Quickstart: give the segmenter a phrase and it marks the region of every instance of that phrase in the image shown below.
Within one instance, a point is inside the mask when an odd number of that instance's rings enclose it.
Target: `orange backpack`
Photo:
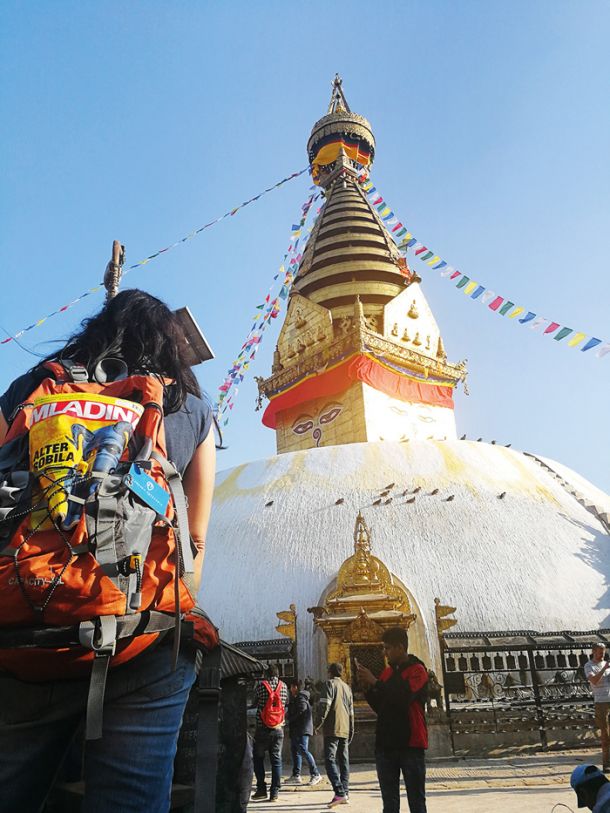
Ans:
[[[194,600],[181,577],[194,569],[185,502],[180,475],[166,457],[163,418],[163,382],[149,375],[135,375],[108,383],[89,382],[86,370],[73,362],[44,364],[50,374],[9,418],[10,429],[0,450],[0,668],[23,680],[39,681],[91,675],[87,717],[87,738],[101,737],[104,688],[108,667],[123,664],[144,651],[168,630],[174,629],[174,654],[177,658],[181,615],[194,607]]]

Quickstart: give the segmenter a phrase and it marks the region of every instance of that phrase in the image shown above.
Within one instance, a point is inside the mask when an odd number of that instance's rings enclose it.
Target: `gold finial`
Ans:
[[[356,520],[354,532],[354,548],[355,552],[362,551],[369,555],[371,550],[370,537],[370,530],[361,512],[359,510]]]
[[[436,355],[439,360],[444,361],[447,359],[447,355],[445,351],[443,342],[442,337],[439,336]]]
[[[328,114],[334,113],[340,111],[351,112],[349,105],[345,97],[342,87],[342,80],[338,73],[337,73],[332,83],[332,90],[331,97],[328,109]]]

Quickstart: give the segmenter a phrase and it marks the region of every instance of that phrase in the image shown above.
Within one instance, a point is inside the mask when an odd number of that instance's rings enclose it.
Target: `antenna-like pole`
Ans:
[[[125,247],[118,240],[113,240],[112,257],[106,268],[104,276],[104,285],[106,289],[106,300],[107,302],[117,295],[122,275],[122,269],[125,259]]]

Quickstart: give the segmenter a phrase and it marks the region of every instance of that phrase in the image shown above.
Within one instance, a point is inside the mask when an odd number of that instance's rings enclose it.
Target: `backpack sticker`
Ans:
[[[126,486],[144,502],[162,516],[164,516],[169,502],[170,495],[163,487],[156,483],[154,479],[149,476],[135,463],[133,463],[128,473],[123,479]]]
[[[96,484],[90,480],[92,475],[107,473],[116,467],[144,410],[143,406],[132,401],[90,393],[71,393],[42,396],[34,401],[29,435],[30,455],[30,470],[37,476],[40,488],[45,497],[51,519],[67,529],[75,525],[82,510],[78,502],[69,502],[69,496],[77,492],[80,499],[85,499]],[[32,514],[32,527],[44,527],[45,508]],[[83,480],[88,484],[83,493]]]

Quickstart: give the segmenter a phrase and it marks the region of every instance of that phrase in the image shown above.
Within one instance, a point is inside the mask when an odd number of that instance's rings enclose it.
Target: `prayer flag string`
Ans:
[[[365,173],[358,177],[363,190],[393,239],[405,261],[408,249],[412,249],[415,256],[433,270],[439,271],[441,277],[453,282],[456,289],[466,296],[485,305],[499,315],[515,320],[522,325],[528,325],[531,330],[537,330],[543,335],[551,335],[555,341],[568,340],[564,343],[571,348],[578,347],[583,353],[597,347],[596,356],[601,359],[610,352],[610,342],[561,325],[561,323],[540,315],[491,290],[457,270],[434,251],[418,240],[403,222],[397,217]]]
[[[309,171],[309,166],[287,176],[278,182],[268,187],[253,197],[236,206],[217,218],[192,231],[170,245],[127,267],[122,271],[124,275],[135,269],[144,266],[159,256],[194,238],[203,231],[215,225],[226,218],[234,216],[239,210],[256,201],[268,193]],[[65,305],[55,310],[20,330],[16,333],[0,341],[0,345],[5,345],[12,341],[16,340],[25,333],[40,326],[50,318],[65,312],[85,298],[104,289],[103,281],[99,283]]]
[[[298,223],[292,225],[288,247],[266,295],[261,303],[256,305],[253,317],[253,323],[239,352],[228,371],[224,380],[218,389],[218,396],[215,409],[217,420],[226,428],[241,384],[260,347],[264,332],[275,318],[280,314],[283,301],[287,299],[302,257],[302,253],[316,220],[306,230],[306,223],[311,207],[320,194],[310,190],[310,194],[301,208],[301,217]],[[302,237],[303,231],[307,231],[306,237]]]

